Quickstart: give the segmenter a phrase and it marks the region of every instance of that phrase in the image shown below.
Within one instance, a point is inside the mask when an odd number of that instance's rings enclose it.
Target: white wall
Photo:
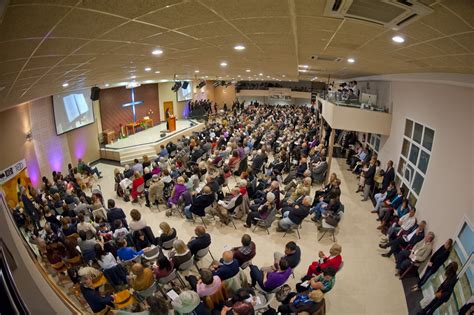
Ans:
[[[431,157],[423,186],[417,204],[417,218],[427,220],[429,230],[435,231],[436,236],[435,245],[438,246],[448,238],[453,237],[465,216],[474,224],[473,180],[474,176],[473,162],[474,152],[473,144],[474,136],[473,118],[474,92],[473,88],[434,83],[408,82],[391,82],[391,100],[393,105],[391,133],[389,137],[382,137],[379,159],[384,163],[391,158],[397,165],[400,155],[406,117],[435,129],[435,135]]]

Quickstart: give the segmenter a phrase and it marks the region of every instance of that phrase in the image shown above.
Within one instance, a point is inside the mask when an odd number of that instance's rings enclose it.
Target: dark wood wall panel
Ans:
[[[99,99],[100,103],[100,108],[102,127],[103,130],[111,129],[116,131],[117,135],[120,129],[120,124],[124,125],[133,122],[133,112],[131,106],[124,108],[122,106],[123,104],[131,102],[131,90],[124,87],[118,87],[101,90]],[[135,89],[135,101],[144,101],[144,104],[136,105],[136,120],[142,120],[144,116],[147,116],[147,112],[151,109],[154,113],[149,117],[153,119],[155,124],[160,123],[158,92],[158,84],[146,84]]]

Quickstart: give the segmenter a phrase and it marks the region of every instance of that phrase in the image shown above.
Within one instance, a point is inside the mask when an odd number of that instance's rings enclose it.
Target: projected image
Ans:
[[[94,122],[94,117],[93,113],[92,102],[89,97],[90,90],[85,90],[83,91],[79,91],[53,96],[53,104],[56,128],[57,133],[58,135],[72,130],[92,123]]]
[[[177,91],[177,99],[179,102],[182,101],[191,100],[192,98],[192,86],[191,82],[187,81],[183,81],[182,83],[182,87]]]

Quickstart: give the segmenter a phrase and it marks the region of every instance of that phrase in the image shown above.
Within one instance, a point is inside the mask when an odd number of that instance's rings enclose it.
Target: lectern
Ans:
[[[176,130],[176,119],[174,115],[171,115],[168,119],[167,124],[168,122],[168,130],[166,131],[171,132],[172,132]]]

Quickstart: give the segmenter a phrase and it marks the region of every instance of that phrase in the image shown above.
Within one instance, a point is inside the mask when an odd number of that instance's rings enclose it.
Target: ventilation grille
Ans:
[[[339,57],[323,55],[318,55],[313,57],[316,57],[314,58],[320,61],[326,61],[337,62],[341,60],[341,58]]]
[[[400,28],[405,26],[426,15],[430,14],[434,11],[424,4],[428,0],[328,0],[326,4],[325,11],[326,16],[351,19],[363,21],[381,25],[387,28]]]

